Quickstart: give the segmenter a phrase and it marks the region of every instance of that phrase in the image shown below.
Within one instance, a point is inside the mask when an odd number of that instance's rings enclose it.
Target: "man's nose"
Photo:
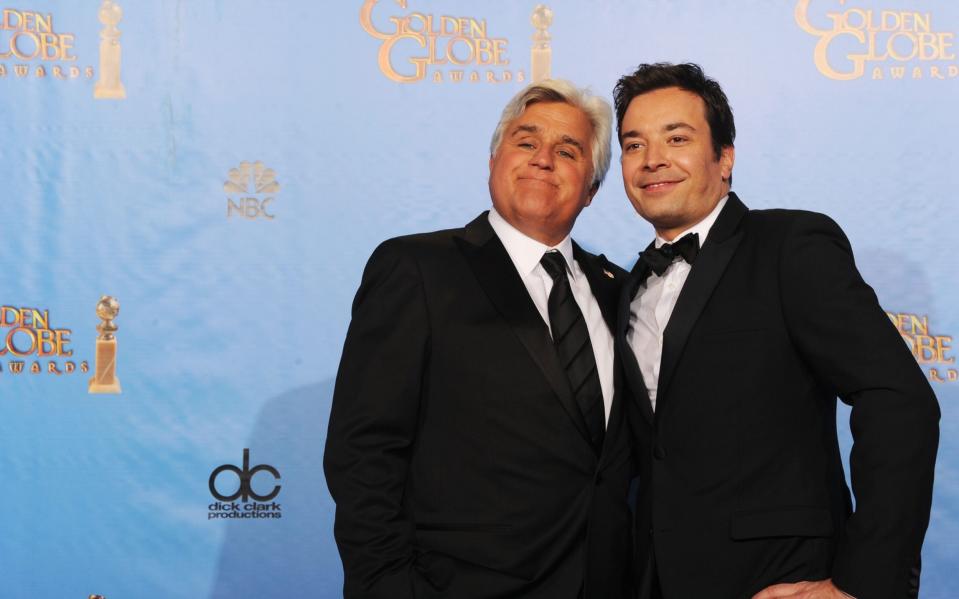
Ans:
[[[645,154],[644,169],[648,171],[654,171],[660,168],[668,166],[668,156],[666,150],[655,144],[651,144],[647,149]]]
[[[552,170],[554,166],[554,158],[552,148],[545,146],[541,146],[533,153],[530,160],[530,164],[537,167],[548,170]]]

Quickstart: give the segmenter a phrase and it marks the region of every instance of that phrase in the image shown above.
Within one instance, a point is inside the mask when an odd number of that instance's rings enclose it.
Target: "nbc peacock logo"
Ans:
[[[275,171],[267,166],[261,161],[252,162],[244,161],[235,168],[229,170],[227,180],[222,186],[227,195],[227,218],[239,217],[248,220],[266,219],[272,220],[276,217],[272,210],[272,204],[275,200],[275,196],[280,190],[280,185]]]

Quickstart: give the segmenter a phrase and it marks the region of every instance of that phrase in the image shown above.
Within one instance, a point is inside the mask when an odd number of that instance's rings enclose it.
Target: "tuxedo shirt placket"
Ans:
[[[663,335],[684,283],[690,271],[690,266],[680,259],[673,262],[662,276],[651,273],[644,285],[638,291],[631,308],[631,323],[642,325],[642,330],[631,331],[630,339],[644,378],[652,407],[655,411],[663,345]]]
[[[640,286],[630,305],[630,328],[627,332],[627,339],[635,356],[645,383],[652,409],[655,413],[656,408],[663,347],[663,335],[692,266],[678,257],[661,276],[651,273],[644,283]],[[689,229],[675,236],[676,241],[690,233],[697,233],[701,244],[705,241],[712,226],[728,200],[724,196],[708,216]],[[654,246],[658,248],[668,242],[657,236]]]

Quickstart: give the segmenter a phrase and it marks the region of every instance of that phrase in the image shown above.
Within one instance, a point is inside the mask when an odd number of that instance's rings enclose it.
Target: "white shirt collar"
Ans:
[[[728,194],[721,199],[710,213],[705,218],[695,225],[675,236],[673,241],[677,241],[689,233],[697,233],[700,246],[701,248],[711,228],[715,222],[727,201]],[[668,242],[656,234],[655,243],[655,247],[658,248]]]
[[[488,216],[489,222],[510,256],[515,266],[522,276],[530,274],[539,264],[544,253],[553,249],[558,250],[566,260],[568,270],[573,273],[573,252],[571,236],[567,235],[557,246],[548,246],[526,235],[507,222],[495,209],[491,207]]]

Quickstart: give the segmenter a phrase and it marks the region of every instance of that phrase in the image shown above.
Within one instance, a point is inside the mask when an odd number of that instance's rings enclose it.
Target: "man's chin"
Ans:
[[[663,202],[649,202],[639,207],[634,206],[639,216],[654,226],[657,230],[662,229],[669,229],[682,223],[682,216],[670,206],[663,205]]]
[[[535,196],[523,198],[521,202],[517,203],[513,212],[517,219],[528,222],[547,222],[553,219],[557,213],[558,201],[555,197]]]

